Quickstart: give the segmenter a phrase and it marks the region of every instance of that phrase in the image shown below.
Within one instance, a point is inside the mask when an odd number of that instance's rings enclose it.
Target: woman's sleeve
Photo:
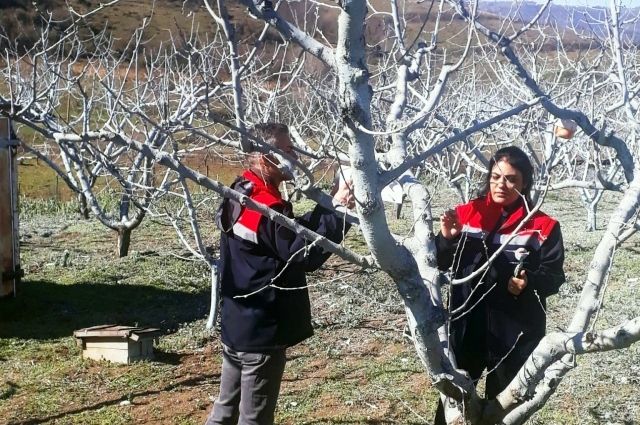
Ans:
[[[436,248],[437,265],[440,270],[447,270],[451,267],[455,253],[456,248],[459,237],[450,240],[445,238],[440,232],[435,238]]]
[[[528,286],[537,291],[538,295],[542,297],[546,297],[558,293],[560,285],[565,282],[565,276],[563,268],[564,258],[564,249],[562,236],[560,228],[560,224],[556,222],[552,230],[547,238],[542,244],[540,250],[540,264],[537,270],[533,271],[527,270]]]

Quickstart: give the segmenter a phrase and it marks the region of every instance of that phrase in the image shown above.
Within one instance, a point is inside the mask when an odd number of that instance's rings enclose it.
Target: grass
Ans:
[[[54,209],[33,201],[22,206],[34,210],[22,217],[22,262],[27,274],[16,299],[0,299],[0,423],[15,424],[55,423],[68,424],[116,424],[148,422],[178,424],[202,423],[218,390],[220,362],[218,335],[203,329],[209,303],[208,270],[201,264],[188,259],[171,230],[149,219],[134,233],[131,256],[119,260],[111,254],[115,235],[96,222],[79,220],[59,206]],[[326,268],[310,277],[311,283],[326,282],[311,288],[316,336],[291,349],[278,406],[277,424],[430,424],[438,398],[412,347],[403,336],[406,321],[402,304],[392,283],[381,273],[352,276],[344,263],[333,259]],[[640,415],[636,402],[640,383],[640,348],[634,345],[629,350],[579,357],[578,368],[569,374],[547,406],[530,421],[536,424],[638,423]],[[71,334],[75,329],[105,323],[150,325],[163,329],[155,360],[123,365],[83,360]],[[559,295],[549,299],[549,330],[563,329],[570,320],[594,248],[603,231],[584,234],[582,217],[564,208],[567,200],[553,195],[544,209],[560,218],[565,233],[567,282]],[[604,328],[639,315],[637,243],[633,239],[618,251],[597,327]],[[410,227],[408,209],[403,220],[387,217],[394,230],[404,234]],[[441,191],[434,209],[435,216],[456,201]],[[206,220],[207,242],[215,247],[214,226]],[[353,231],[346,244],[361,249],[358,233]],[[611,196],[603,200],[603,210],[610,210],[616,201]],[[310,205],[300,204],[295,206],[299,212]]]
[[[3,300],[3,307],[0,313],[0,349],[4,386],[0,392],[7,395],[0,402],[1,416],[10,422],[62,420],[62,423],[131,423],[131,417],[123,413],[118,404],[124,399],[148,394],[151,390],[169,385],[166,380],[173,370],[178,350],[203,346],[208,340],[193,341],[185,331],[186,323],[192,323],[206,314],[209,296],[205,285],[184,285],[178,290],[169,288],[166,280],[152,271],[167,267],[174,270],[173,279],[181,279],[180,274],[189,274],[187,281],[198,274],[198,266],[185,267],[182,260],[164,256],[139,257],[116,261],[111,264],[98,261],[91,265],[78,263],[67,268],[37,266],[28,272],[29,278],[21,287],[18,298]],[[191,346],[174,337],[162,338],[156,362],[142,362],[127,366],[83,361],[71,335],[74,329],[105,323],[158,326],[169,335],[183,335],[191,341]],[[57,268],[55,283],[41,278],[52,273]]]

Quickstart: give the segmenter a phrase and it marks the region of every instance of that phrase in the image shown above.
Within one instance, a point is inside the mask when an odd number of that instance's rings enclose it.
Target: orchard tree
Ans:
[[[230,114],[227,98],[234,95],[224,76],[225,68],[218,64],[225,61],[224,39],[221,32],[203,41],[194,27],[184,32],[176,31],[175,38],[157,48],[147,47],[148,20],[135,30],[124,51],[115,48],[113,35],[106,32],[88,33],[80,24],[91,15],[99,12],[100,8],[81,15],[72,10],[68,19],[71,23],[63,36],[54,39],[49,33],[54,23],[52,18],[44,28],[37,42],[25,51],[21,45],[15,44],[6,49],[1,71],[3,80],[0,102],[9,105],[9,114],[18,125],[23,149],[48,164],[79,198],[83,215],[87,216],[89,211],[104,225],[117,233],[117,256],[126,256],[129,252],[132,232],[141,224],[149,208],[180,182],[155,167],[156,159],[120,146],[111,139],[135,140],[159,150],[173,149],[173,156],[188,159],[192,152],[202,150],[204,145],[176,144],[180,140],[206,132],[208,143],[221,139],[215,134],[224,135],[209,124],[203,126],[197,121],[205,116]]]

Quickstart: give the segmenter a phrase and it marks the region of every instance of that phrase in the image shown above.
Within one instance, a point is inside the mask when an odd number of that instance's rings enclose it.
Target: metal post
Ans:
[[[16,297],[17,286],[23,272],[20,266],[19,256],[19,228],[16,160],[15,162],[16,152],[19,141],[13,137],[12,124],[10,118],[0,116],[0,268],[2,272],[0,279],[0,298],[12,294]],[[2,105],[0,105],[0,110],[5,110]]]

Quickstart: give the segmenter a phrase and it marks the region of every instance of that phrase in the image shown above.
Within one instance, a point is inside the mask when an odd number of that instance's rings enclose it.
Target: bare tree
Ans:
[[[190,33],[179,33],[161,48],[146,50],[146,30],[149,20],[135,31],[124,53],[113,48],[113,37],[104,32],[87,36],[78,30],[80,19],[72,14],[70,19],[78,20],[63,37],[52,41],[48,33],[51,25],[45,27],[38,42],[23,54],[16,44],[11,51],[7,49],[2,71],[5,87],[1,100],[11,106],[10,113],[17,123],[23,124],[23,148],[47,163],[90,208],[94,216],[103,224],[118,233],[117,255],[126,256],[129,250],[132,232],[140,225],[149,206],[167,191],[167,179],[157,172],[154,159],[119,146],[109,139],[117,136],[126,140],[135,140],[161,150],[186,134],[196,135],[203,131],[198,120],[207,115],[227,115],[226,97],[233,94],[224,77],[226,69],[218,64],[225,60],[224,41],[220,32],[203,41],[193,27]],[[185,158],[191,152],[204,147],[186,145],[175,150],[175,155]],[[205,127],[209,140],[218,140],[217,131],[208,123]],[[31,132],[35,143],[25,142]]]

